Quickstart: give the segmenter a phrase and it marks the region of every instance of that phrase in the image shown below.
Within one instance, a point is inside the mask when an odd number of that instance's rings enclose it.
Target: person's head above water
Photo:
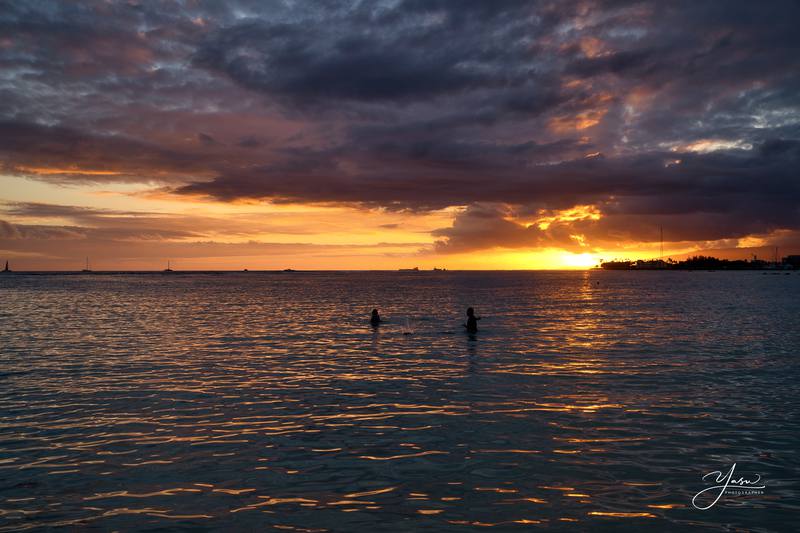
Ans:
[[[476,317],[475,314],[474,308],[470,307],[467,310],[467,320],[464,326],[468,332],[472,333],[476,333],[478,329],[477,326],[477,321],[480,320],[480,317]]]

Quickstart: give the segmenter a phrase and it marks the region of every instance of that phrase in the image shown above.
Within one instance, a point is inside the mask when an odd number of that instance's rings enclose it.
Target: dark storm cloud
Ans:
[[[0,169],[7,173],[38,174],[34,169],[62,169],[64,173],[43,175],[60,180],[103,181],[114,175],[119,179],[138,180],[147,179],[161,172],[168,172],[190,176],[194,174],[207,174],[212,163],[201,154],[173,150],[141,140],[120,135],[93,134],[61,126],[49,126],[11,121],[0,121]],[[111,174],[81,174],[82,170],[107,172]]]
[[[253,199],[352,204],[418,211],[470,204],[450,228],[438,231],[441,250],[502,246],[580,245],[573,235],[597,242],[649,239],[655,226],[669,227],[677,240],[718,240],[799,227],[800,95],[800,4],[789,0],[716,2],[399,0],[368,2],[246,2],[206,3],[0,2],[0,156],[3,171],[65,182],[131,180],[158,182],[178,194],[202,194],[224,200]],[[595,205],[603,217],[554,223],[546,230],[522,225],[514,218],[578,205]]]
[[[240,138],[236,144],[241,147],[246,148],[259,148],[262,144],[255,136],[249,135]]]
[[[508,219],[513,214],[506,206],[476,203],[457,215],[451,228],[443,228],[434,232],[434,236],[443,238],[436,243],[435,247],[438,251],[449,252],[461,252],[494,247],[521,248],[527,247],[532,248],[540,246],[543,235],[536,227],[528,227]]]
[[[208,134],[202,132],[197,134],[197,137],[199,141],[203,144],[208,146],[218,144],[218,141],[212,136]]]
[[[759,207],[767,219],[781,217],[787,223],[795,224],[800,187],[796,174],[800,159],[793,142],[772,141],[750,150],[706,154],[651,152],[610,159],[599,156],[546,164],[528,164],[537,147],[444,144],[432,146],[425,143],[402,147],[410,151],[397,154],[394,147],[383,147],[381,159],[365,156],[357,161],[363,166],[361,172],[349,174],[349,179],[330,180],[340,158],[336,153],[306,153],[296,160],[297,166],[264,167],[189,186],[183,191],[195,193],[203,192],[229,199],[259,196],[298,200],[356,202],[410,209],[420,205],[432,209],[478,202],[537,203],[554,208],[567,208],[576,204],[603,203],[610,212],[635,208],[633,214],[654,215],[661,211],[677,213]],[[393,160],[405,161],[404,173],[390,167]],[[642,209],[641,198],[649,199],[648,209]],[[670,164],[677,157],[681,158],[680,164]],[[772,146],[786,147],[778,153]],[[617,197],[616,203],[608,203],[611,197]]]
[[[428,97],[477,86],[487,81],[480,73],[464,68],[459,68],[446,54],[426,56],[406,56],[400,43],[385,46],[375,40],[367,38],[347,38],[334,43],[333,48],[322,47],[317,50],[310,48],[312,41],[305,27],[252,25],[235,29],[213,44],[214,48],[203,50],[197,59],[198,64],[221,70],[246,87],[288,97],[297,101],[304,99],[339,98],[363,101],[375,100]],[[264,50],[262,57],[252,58],[245,56],[226,57],[231,50],[243,49],[247,52]]]
[[[328,100],[342,100],[360,102],[383,101],[409,101],[447,96],[477,89],[516,87],[533,80],[534,56],[528,52],[531,43],[524,30],[536,30],[542,25],[528,3],[512,2],[490,7],[486,2],[434,3],[400,2],[392,8],[386,2],[355,4],[339,9],[331,6],[320,14],[311,9],[287,20],[248,19],[212,33],[199,48],[194,58],[197,65],[222,72],[243,86],[287,99],[300,106]]]

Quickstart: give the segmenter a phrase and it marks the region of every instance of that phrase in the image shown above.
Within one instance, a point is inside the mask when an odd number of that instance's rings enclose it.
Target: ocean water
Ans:
[[[20,275],[0,276],[0,531],[51,529],[111,531],[219,530],[230,531],[510,531],[540,529],[571,531],[712,530],[793,531],[800,516],[799,479],[800,273],[766,275],[759,272],[587,272],[295,273]],[[734,479],[758,480],[763,489],[725,494],[706,511],[692,505],[695,494],[717,483],[703,475],[735,466]],[[478,335],[468,336],[461,325],[468,305],[481,316]],[[370,309],[378,307],[387,322],[374,330],[368,323]],[[701,507],[713,502],[714,490],[695,501]]]

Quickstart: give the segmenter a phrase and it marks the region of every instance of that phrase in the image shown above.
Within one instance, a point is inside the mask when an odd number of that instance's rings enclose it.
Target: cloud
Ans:
[[[163,212],[132,211],[89,208],[75,206],[28,202],[8,202],[0,205],[0,213],[17,220],[28,221],[48,219],[54,223],[69,224],[70,231],[79,231],[81,235],[97,238],[124,240],[196,240],[221,239],[240,240],[245,237],[252,238],[268,233],[275,235],[311,235],[317,228],[310,228],[302,222],[280,219],[274,215],[268,219],[261,213],[257,212],[223,216],[209,216]],[[313,219],[307,216],[306,221]]]
[[[242,137],[236,142],[237,146],[245,148],[258,148],[263,144],[255,136],[251,135],[246,136]]]
[[[173,258],[172,266],[177,269],[252,268],[282,269],[289,265],[297,267],[317,268],[329,264],[336,265],[339,257],[363,256],[375,261],[398,255],[412,254],[421,247],[421,243],[329,244],[317,244],[297,242],[274,242],[255,240],[240,242],[227,242],[211,239],[188,239],[166,232],[158,236],[140,232],[134,229],[17,224],[0,219],[0,251],[6,258],[11,258],[12,268],[19,270],[37,269],[56,270],[82,268],[84,257],[89,257],[93,268],[148,270],[163,268],[167,258]]]
[[[202,132],[197,134],[198,139],[203,145],[210,146],[218,144],[218,141],[212,136],[208,134]]]
[[[30,240],[58,240],[81,239],[85,238],[85,232],[78,228],[38,225],[27,225],[11,223],[4,220],[0,220],[0,239],[9,241]]]
[[[508,247],[566,246],[580,248],[649,239],[661,225],[677,240],[703,242],[798,229],[800,197],[796,172],[800,159],[800,73],[798,69],[800,5],[792,1],[757,2],[555,1],[400,0],[389,2],[252,2],[161,4],[36,2],[7,4],[0,14],[0,170],[60,184],[121,181],[159,184],[178,197],[208,196],[221,201],[254,200],[344,204],[416,212],[461,207],[452,227],[438,230],[439,251]],[[601,218],[556,222],[546,230],[526,225],[529,218],[586,205],[596,206]],[[71,213],[74,224],[95,223],[112,215]],[[157,223],[188,234],[192,229],[166,217]]]
[[[516,248],[532,248],[540,245],[541,232],[536,228],[532,229],[524,225],[509,219],[513,214],[508,206],[488,204],[474,204],[457,215],[453,223],[452,227],[439,229],[433,232],[434,236],[443,238],[436,242],[435,249],[440,252],[462,252],[495,247]]]
[[[208,175],[210,171],[208,158],[198,154],[175,150],[123,135],[95,134],[60,126],[50,126],[14,121],[0,121],[0,163],[5,173],[27,175],[52,181],[73,182],[98,181],[143,181],[168,179],[172,176]]]
[[[195,64],[224,74],[242,86],[274,96],[301,107],[329,101],[379,102],[388,101],[408,102],[479,89],[520,86],[530,79],[535,57],[523,58],[529,45],[522,30],[541,27],[536,16],[521,3],[511,2],[499,8],[489,8],[469,2],[461,4],[401,2],[393,9],[385,4],[328,6],[321,13],[318,6],[298,10],[285,17],[252,17],[210,33],[193,56]]]

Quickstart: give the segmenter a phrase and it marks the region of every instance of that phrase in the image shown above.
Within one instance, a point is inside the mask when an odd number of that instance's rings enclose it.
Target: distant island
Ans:
[[[694,256],[681,261],[657,259],[628,261],[616,261],[601,262],[599,268],[606,270],[791,270],[800,269],[800,255],[791,255],[783,258],[781,262],[760,260],[755,257],[751,260],[733,260],[723,259],[707,256]]]

